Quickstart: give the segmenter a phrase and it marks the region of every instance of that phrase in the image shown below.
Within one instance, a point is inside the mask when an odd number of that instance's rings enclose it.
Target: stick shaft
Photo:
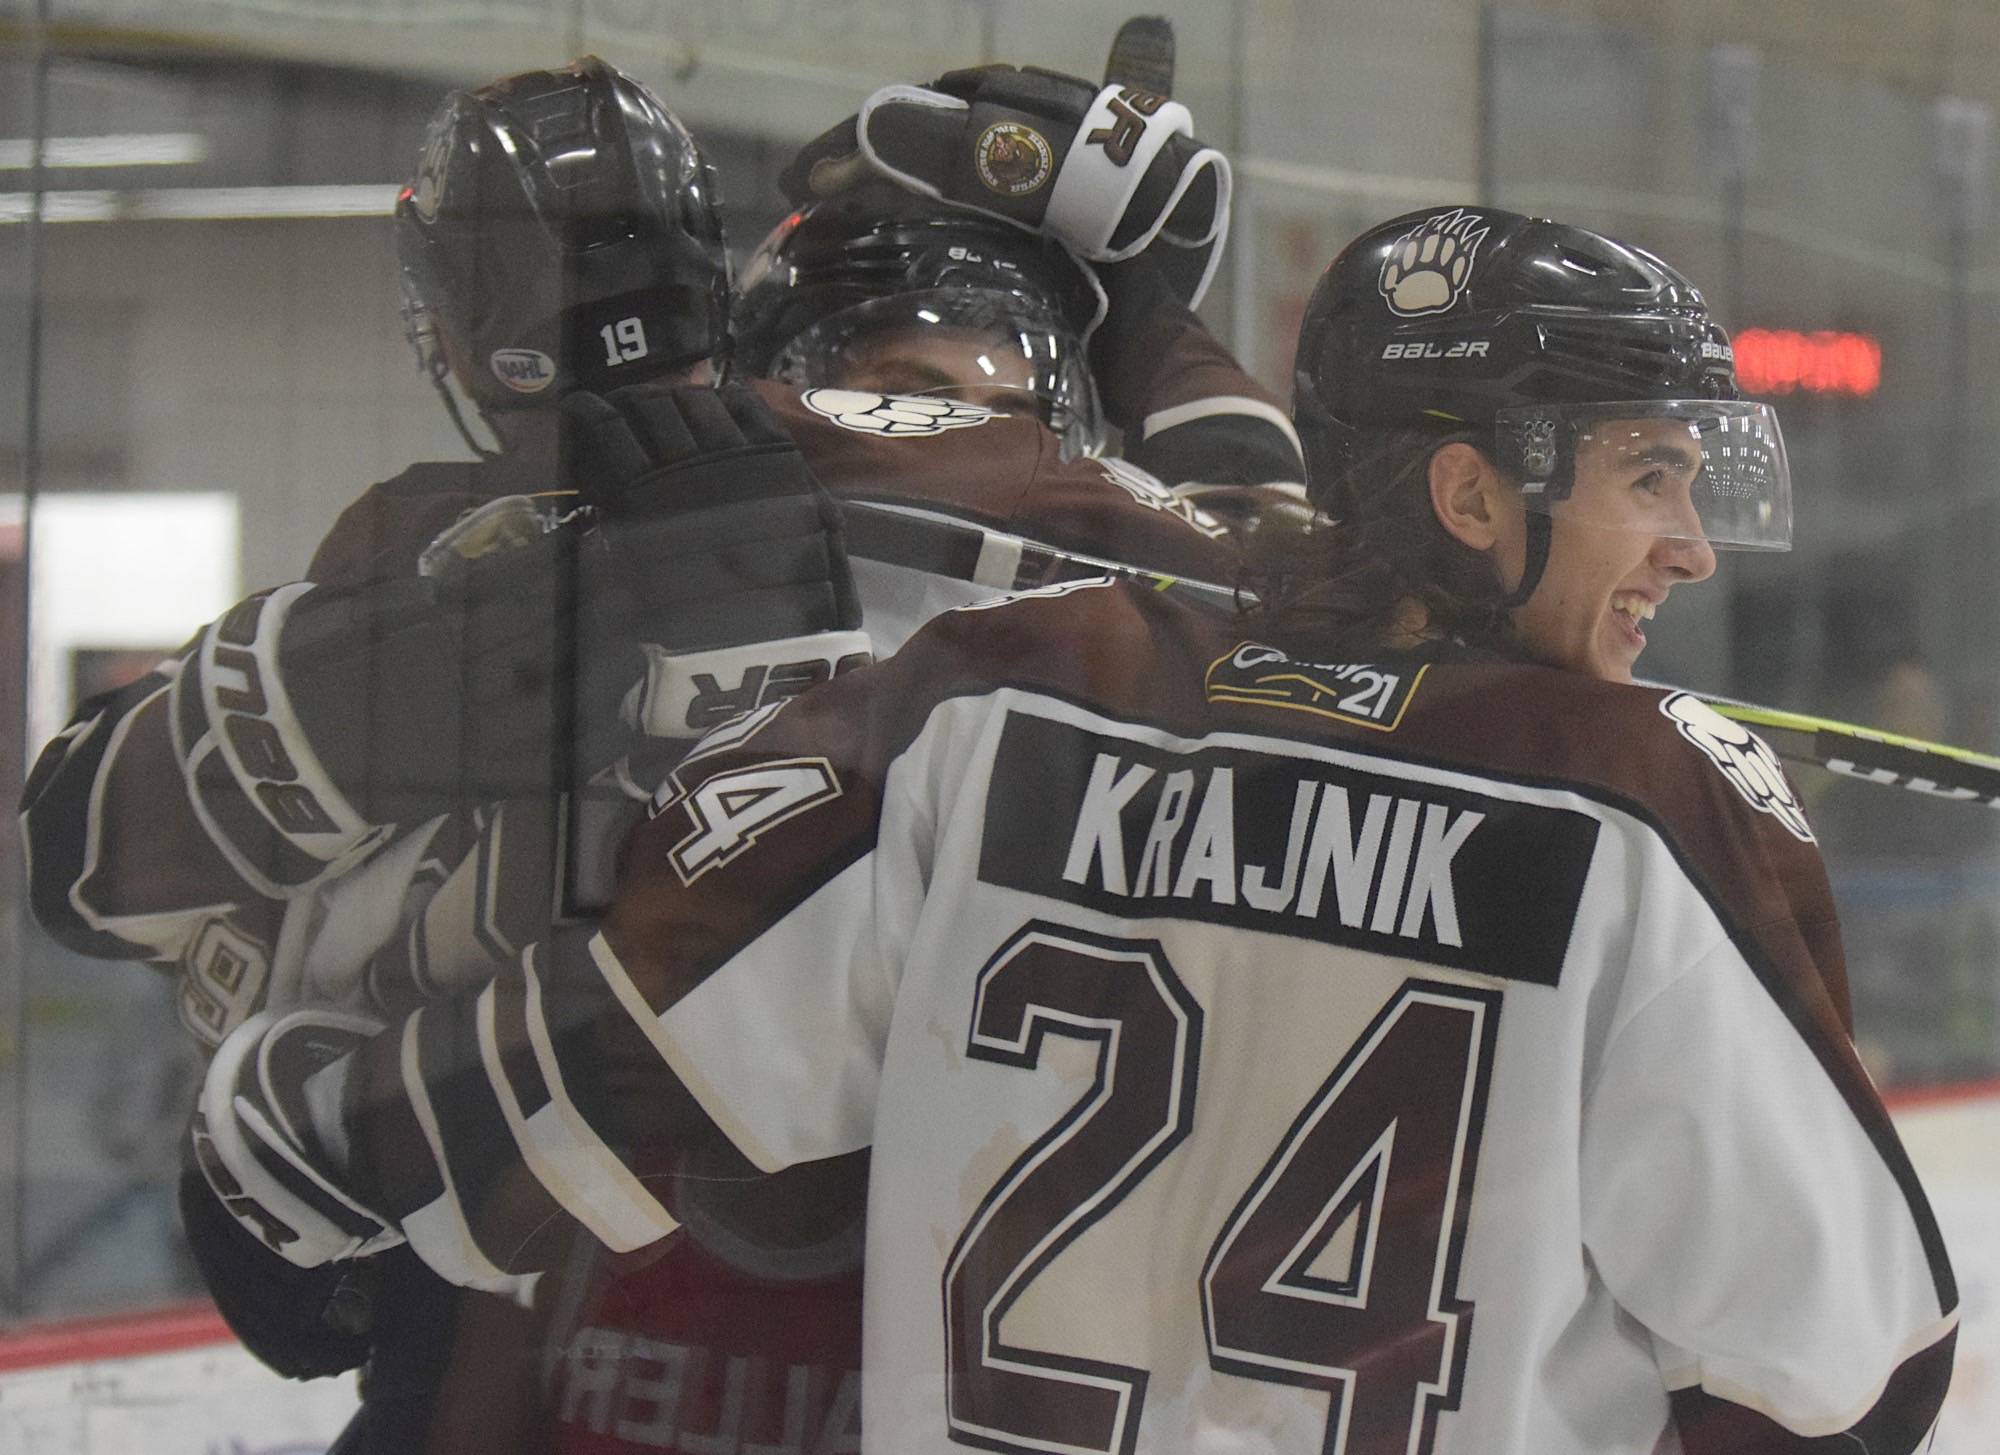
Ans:
[[[1114,40],[1106,66],[1105,83],[1133,86],[1164,96],[1172,94],[1175,68],[1175,40],[1171,20],[1160,16],[1134,16],[1122,24]]]
[[[857,556],[991,587],[997,594],[1105,575],[1134,580],[1169,595],[1213,609],[1232,610],[1254,598],[1230,586],[1169,575],[1037,543],[1015,535],[940,516],[862,501],[843,500],[849,550]],[[1874,730],[1854,724],[1697,692],[1718,713],[1757,729],[1781,758],[1880,785],[1900,787],[1935,800],[1976,803],[2000,809],[2000,756]]]

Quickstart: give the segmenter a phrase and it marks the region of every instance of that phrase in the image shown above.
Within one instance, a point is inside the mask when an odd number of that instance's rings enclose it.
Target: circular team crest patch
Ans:
[[[974,147],[975,170],[981,181],[991,191],[1004,197],[1021,197],[1036,191],[1049,180],[1054,168],[1053,152],[1049,142],[1035,130],[1019,122],[1003,121],[988,126],[980,135]]]

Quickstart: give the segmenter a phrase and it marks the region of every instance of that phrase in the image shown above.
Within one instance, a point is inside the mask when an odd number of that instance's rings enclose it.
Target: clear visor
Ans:
[[[1573,523],[1667,538],[1704,540],[1714,548],[1785,550],[1791,545],[1791,480],[1776,413],[1766,404],[1741,401],[1673,400],[1565,406],[1535,406],[1498,411],[1496,421],[1503,451],[1525,478],[1524,498],[1528,508]]]
[[[1035,412],[1063,439],[1066,455],[1094,454],[1103,443],[1099,409],[1083,351],[1073,333],[1045,307],[1029,297],[996,290],[965,288],[932,290],[873,300],[835,313],[792,339],[774,358],[771,376],[803,386],[833,387],[889,394],[937,395],[1006,412]]]

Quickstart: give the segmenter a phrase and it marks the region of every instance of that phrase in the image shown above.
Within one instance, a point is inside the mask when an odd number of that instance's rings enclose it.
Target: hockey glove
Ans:
[[[587,570],[603,567],[637,603],[628,614],[651,624],[645,638],[646,678],[630,707],[633,724],[652,737],[691,738],[762,703],[786,698],[872,656],[848,564],[839,512],[762,399],[746,385],[715,389],[636,384],[602,396],[577,391],[563,400],[567,479],[599,515]]]
[[[1104,85],[1044,70],[995,65],[951,72],[926,87],[895,85],[876,91],[857,114],[807,145],[779,178],[795,205],[841,194],[876,175],[923,195],[986,213],[1061,241],[1086,260],[1109,263],[1154,250],[1177,296],[1190,307],[1198,305],[1212,279],[1228,229],[1233,174],[1224,154],[1193,139],[1189,109],[1160,95],[1117,83]]]
[[[370,1358],[380,1270],[375,1259],[351,1260],[305,1270],[273,1251],[227,1211],[198,1167],[189,1162],[180,1180],[179,1199],[185,1240],[211,1296],[229,1328],[253,1355],[278,1373],[297,1380],[326,1377],[357,1367]]]
[[[327,1138],[338,1138],[342,1090],[337,1063],[382,1027],[374,1021],[335,1012],[297,1011],[281,1014],[262,1010],[225,1038],[205,1074],[191,1133],[195,1162],[224,1212],[265,1247],[302,1270],[375,1253],[404,1242],[400,1231],[385,1217],[368,1209],[341,1188],[341,1159]]]
[[[248,881],[267,894],[287,895],[355,862],[379,843],[390,825],[419,823],[446,811],[500,798],[546,799],[561,787],[554,759],[557,725],[572,711],[579,722],[615,723],[619,702],[642,668],[634,645],[625,661],[581,648],[592,636],[625,632],[628,644],[643,639],[638,623],[617,621],[620,603],[587,592],[577,558],[589,548],[582,526],[572,524],[468,562],[446,575],[340,588],[297,584],[251,598],[206,630],[186,659],[171,696],[174,745],[193,801],[212,837]]]

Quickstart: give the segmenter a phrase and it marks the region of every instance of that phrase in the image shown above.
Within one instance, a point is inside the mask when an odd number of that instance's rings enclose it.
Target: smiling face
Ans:
[[[1703,461],[1698,443],[1685,420],[1655,418],[1599,421],[1577,443],[1574,487],[1569,497],[1550,506],[1551,532],[1548,560],[1539,585],[1511,617],[1519,644],[1536,660],[1604,680],[1627,682],[1646,643],[1645,626],[1675,586],[1704,580],[1715,572],[1715,553],[1703,535],[1691,494]],[[1519,581],[1526,550],[1526,514],[1515,492],[1515,508],[1504,516],[1497,547],[1504,580]]]

